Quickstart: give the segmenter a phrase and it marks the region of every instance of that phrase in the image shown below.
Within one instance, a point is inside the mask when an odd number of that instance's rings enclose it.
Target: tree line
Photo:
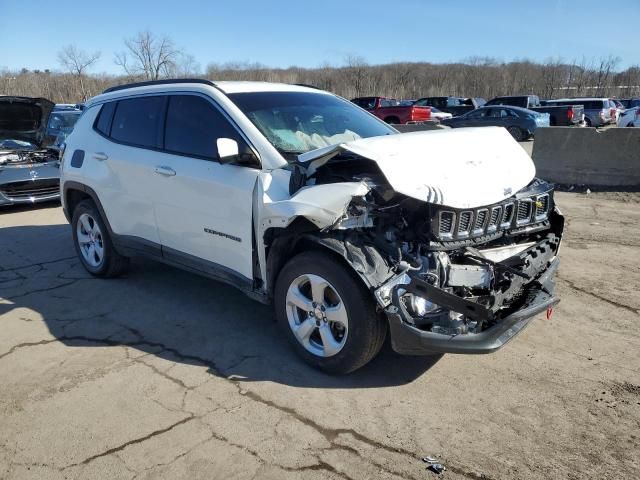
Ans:
[[[543,62],[520,60],[505,62],[489,57],[475,57],[453,63],[400,62],[371,66],[362,56],[348,55],[340,65],[322,65],[316,68],[272,68],[258,63],[240,62],[219,64],[211,63],[203,70],[191,55],[175,44],[171,38],[146,31],[124,40],[123,50],[115,54],[114,63],[122,69],[122,75],[91,73],[102,52],[87,52],[74,45],[64,46],[58,54],[57,62],[61,70],[0,70],[0,95],[43,96],[57,103],[79,103],[111,86],[134,81],[194,77],[216,80],[250,80],[305,84],[333,92],[346,98],[362,96],[387,96],[402,99],[416,99],[421,97],[446,95],[491,98],[499,95],[520,94],[536,94],[543,98],[557,98],[569,96],[587,96],[630,97],[640,95],[640,67],[635,66],[620,70],[618,57],[611,56],[598,59],[583,59],[568,61],[553,59]]]

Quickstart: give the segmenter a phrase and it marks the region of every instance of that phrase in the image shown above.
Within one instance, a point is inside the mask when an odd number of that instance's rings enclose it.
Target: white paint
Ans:
[[[505,129],[500,127],[483,127],[419,132],[368,138],[307,152],[299,157],[301,162],[311,162],[311,171],[342,151],[349,151],[366,158],[376,161],[392,187],[398,192],[427,202],[459,208],[472,208],[492,204],[508,198],[529,183],[535,175],[535,167],[531,159]]]
[[[260,217],[265,230],[270,227],[286,227],[296,218],[302,216],[310,220],[319,228],[330,227],[345,214],[346,208],[354,196],[363,196],[370,190],[364,183],[356,182],[335,183],[304,187],[292,196],[284,195],[284,183],[282,178],[273,179],[264,189],[262,201],[262,211]]]

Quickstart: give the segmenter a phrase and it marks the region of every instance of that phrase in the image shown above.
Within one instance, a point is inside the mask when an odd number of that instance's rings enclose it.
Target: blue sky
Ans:
[[[194,56],[203,68],[210,62],[248,61],[282,68],[293,65],[312,67],[325,63],[340,65],[348,54],[360,55],[370,63],[386,63],[394,61],[425,61],[438,62],[457,61],[473,56],[490,56],[505,60],[527,58],[541,61],[553,56],[569,60],[613,55],[621,58],[620,68],[640,63],[640,0],[553,0],[521,1],[493,0],[440,0],[350,1],[346,0],[218,1],[166,0],[52,1],[0,0],[3,21],[0,31],[0,68],[58,69],[56,54],[63,45],[74,44],[88,51],[100,50],[103,55],[93,71],[121,73],[113,61],[114,53],[123,49],[123,39],[145,29],[170,36],[176,44]]]

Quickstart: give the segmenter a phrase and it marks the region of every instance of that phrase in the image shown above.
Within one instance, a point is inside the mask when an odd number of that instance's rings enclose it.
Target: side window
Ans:
[[[160,141],[162,130],[164,108],[166,97],[162,96],[152,96],[148,97],[142,97],[118,101],[113,120],[110,137],[114,140],[142,147],[151,147],[156,148],[160,145]]]
[[[219,110],[204,98],[193,95],[175,95],[169,97],[169,103],[167,112],[164,149],[168,151],[186,155],[211,159],[218,159],[216,140],[220,138],[230,138],[236,140],[239,146],[239,151],[241,155],[248,152],[248,147],[236,130]]]
[[[114,112],[115,110],[116,102],[110,102],[102,105],[101,109],[98,115],[95,125],[96,130],[106,136],[109,136]]]

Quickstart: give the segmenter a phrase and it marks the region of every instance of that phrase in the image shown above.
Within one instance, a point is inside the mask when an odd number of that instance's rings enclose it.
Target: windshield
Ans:
[[[277,150],[284,154],[300,154],[319,148],[364,138],[392,134],[397,132],[352,103],[329,94],[305,92],[252,92],[231,94],[228,97],[235,103]]]
[[[81,112],[59,112],[54,111],[50,115],[48,126],[48,130],[65,133],[70,133],[78,119],[80,118]]]

